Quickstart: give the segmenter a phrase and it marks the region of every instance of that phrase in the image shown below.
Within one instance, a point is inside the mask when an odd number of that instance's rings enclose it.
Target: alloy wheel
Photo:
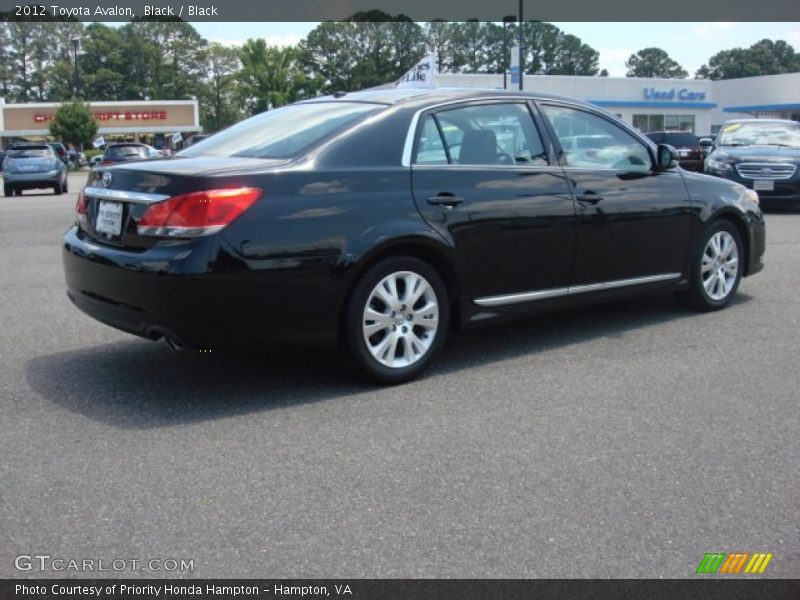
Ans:
[[[722,301],[730,294],[736,283],[739,267],[739,253],[736,241],[729,232],[722,230],[713,234],[706,245],[702,256],[701,271],[702,285],[708,297],[715,301]]]
[[[368,350],[375,360],[386,367],[398,369],[413,365],[426,355],[434,342],[439,326],[439,303],[433,287],[423,276],[410,271],[398,271],[383,278],[373,289],[369,295],[363,312],[362,323],[362,334]]]

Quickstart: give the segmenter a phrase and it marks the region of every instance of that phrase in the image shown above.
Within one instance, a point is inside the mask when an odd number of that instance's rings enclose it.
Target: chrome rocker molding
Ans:
[[[682,276],[679,272],[603,282],[601,283],[583,285],[520,293],[479,298],[474,301],[477,305],[484,307],[494,307],[525,302],[541,300],[572,295],[613,289],[630,286],[677,280]]]
[[[105,200],[109,200],[120,201],[143,204],[149,204],[162,201],[168,199],[168,195],[108,189],[95,187],[88,187],[83,190],[84,196]]]

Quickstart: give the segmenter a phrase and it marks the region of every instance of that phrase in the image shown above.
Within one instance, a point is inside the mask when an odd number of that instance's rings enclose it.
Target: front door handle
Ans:
[[[442,192],[435,196],[430,197],[426,200],[429,204],[442,206],[446,208],[452,208],[465,201],[464,197],[457,196],[446,192]]]
[[[595,192],[591,191],[586,191],[585,193],[576,197],[577,201],[582,203],[589,204],[593,205],[598,203],[604,199]]]

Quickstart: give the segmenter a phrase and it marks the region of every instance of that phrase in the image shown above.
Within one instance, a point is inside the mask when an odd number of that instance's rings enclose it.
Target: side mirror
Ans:
[[[657,165],[659,170],[667,170],[676,167],[679,162],[679,155],[675,148],[666,144],[659,144],[657,147]]]

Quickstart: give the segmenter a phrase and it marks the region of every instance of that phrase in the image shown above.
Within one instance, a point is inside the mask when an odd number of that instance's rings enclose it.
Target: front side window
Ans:
[[[447,150],[442,147],[441,152],[449,156],[450,164],[471,165],[544,166],[548,164],[546,152],[527,106],[523,104],[485,104],[444,110],[436,114],[441,135],[433,135],[435,124],[434,117],[428,117],[423,125],[417,156],[417,164],[424,164],[423,158],[433,157],[432,150],[422,151],[431,144],[426,141],[444,138]],[[424,139],[428,145],[423,144]]]
[[[649,151],[644,145],[619,127],[603,118],[585,111],[561,106],[543,105],[542,109],[559,140],[562,150],[562,159],[564,166],[592,169],[610,169],[630,171],[650,171],[652,167]]]

